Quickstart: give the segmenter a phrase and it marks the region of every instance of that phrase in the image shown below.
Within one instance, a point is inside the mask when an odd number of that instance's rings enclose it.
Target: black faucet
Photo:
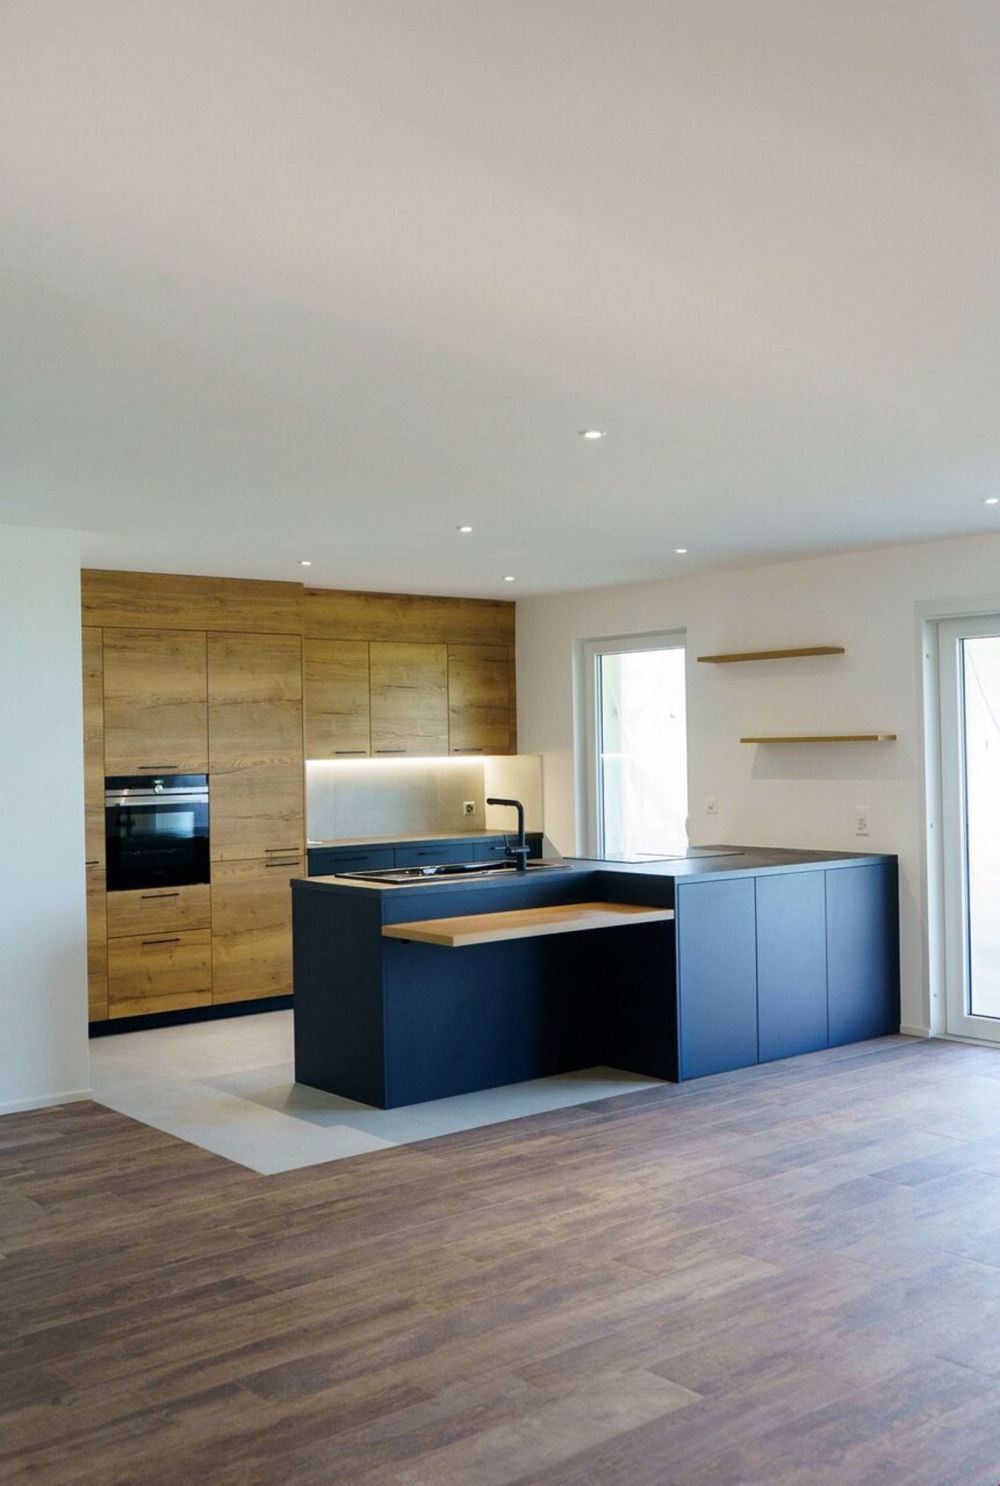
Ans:
[[[524,805],[518,800],[492,797],[486,800],[487,805],[496,805],[507,806],[516,809],[518,822],[518,845],[513,848],[507,847],[508,854],[514,858],[517,872],[522,873],[527,871],[527,861],[530,851],[526,838]]]

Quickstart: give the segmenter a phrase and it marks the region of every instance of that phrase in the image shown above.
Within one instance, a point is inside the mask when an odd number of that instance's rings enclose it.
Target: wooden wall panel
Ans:
[[[306,589],[304,597],[304,634],[315,638],[421,642],[426,643],[513,644],[515,636],[515,604],[507,601],[409,595],[368,593],[323,589]]]
[[[84,625],[137,629],[141,628],[301,634],[302,630],[302,585],[295,583],[85,569],[81,576]]]

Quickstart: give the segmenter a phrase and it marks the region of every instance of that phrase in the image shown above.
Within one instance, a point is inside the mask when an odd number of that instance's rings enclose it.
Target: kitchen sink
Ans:
[[[417,884],[450,880],[463,880],[502,877],[509,877],[518,873],[515,863],[475,862],[443,863],[434,865],[376,869],[332,874],[339,878],[374,881],[395,884]],[[564,861],[537,859],[527,862],[526,873],[568,869],[570,864]]]

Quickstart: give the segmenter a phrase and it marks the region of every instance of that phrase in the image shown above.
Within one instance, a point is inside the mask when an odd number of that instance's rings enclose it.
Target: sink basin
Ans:
[[[377,869],[333,874],[338,877],[401,884],[439,883],[444,880],[463,880],[513,876],[518,871],[514,863],[479,862],[461,863],[443,863],[433,865]],[[570,864],[563,861],[537,859],[527,862],[527,873],[568,869]]]

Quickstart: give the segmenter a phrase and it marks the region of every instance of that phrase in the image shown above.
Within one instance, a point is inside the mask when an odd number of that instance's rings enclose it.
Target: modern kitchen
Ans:
[[[993,1486],[1000,1478],[1000,467],[995,425],[1000,363],[1000,20],[980,1],[634,0],[300,0],[12,0],[0,22],[0,1056],[0,1479],[18,1486],[823,1486]]]

